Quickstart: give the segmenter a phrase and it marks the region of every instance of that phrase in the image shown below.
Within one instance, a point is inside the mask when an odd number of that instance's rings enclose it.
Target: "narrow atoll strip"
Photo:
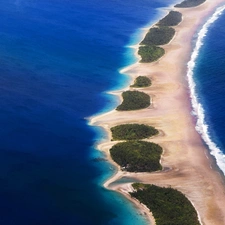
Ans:
[[[139,198],[133,194],[138,193],[148,198],[145,191],[152,188],[162,204],[157,204],[158,211],[154,211],[154,206],[142,199],[138,199],[153,213],[155,220],[147,213],[153,223],[158,225],[163,224],[176,224],[197,225],[201,224],[212,225],[220,225],[225,223],[224,195],[225,191],[223,179],[216,169],[214,162],[209,156],[204,143],[196,131],[194,119],[190,114],[191,104],[188,98],[188,84],[186,78],[186,70],[185,66],[191,55],[191,44],[192,38],[207,17],[221,4],[222,0],[209,1],[203,6],[196,7],[195,3],[201,4],[199,0],[190,0],[183,3],[188,4],[187,8],[195,7],[191,9],[178,9],[178,13],[171,12],[151,28],[162,27],[166,30],[173,26],[176,33],[167,44],[158,46],[152,44],[139,46],[139,55],[142,48],[143,56],[141,61],[130,68],[128,73],[133,77],[137,74],[145,74],[150,78],[151,86],[141,86],[143,92],[136,91],[136,86],[130,85],[131,91],[122,92],[123,101],[116,110],[98,117],[93,120],[95,124],[103,126],[108,131],[108,138],[113,136],[112,128],[117,126],[134,124],[139,125],[144,124],[153,126],[160,130],[160,134],[151,137],[151,141],[156,143],[149,142],[144,133],[138,134],[137,139],[124,141],[134,134],[125,131],[120,134],[120,138],[103,143],[98,147],[108,153],[109,159],[114,161],[118,167],[118,172],[104,184],[104,186],[122,193],[132,201],[135,201],[129,197]],[[138,180],[143,183],[132,187],[137,190],[132,192],[131,183],[121,184],[115,181],[124,177]],[[183,202],[185,207],[177,207],[173,200],[179,198],[178,202]],[[167,222],[166,215],[159,214],[165,209],[165,214],[173,210]],[[138,205],[144,212],[143,205]],[[168,26],[158,25],[162,23]],[[158,60],[165,54],[162,60]],[[145,62],[157,62],[151,64]],[[136,84],[138,76],[133,84]],[[170,201],[166,203],[168,196]],[[197,13],[199,17],[194,17]],[[144,137],[146,141],[141,141]]]

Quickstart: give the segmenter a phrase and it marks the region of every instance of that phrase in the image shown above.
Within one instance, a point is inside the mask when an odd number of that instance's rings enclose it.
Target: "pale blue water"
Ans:
[[[48,225],[52,224],[79,225],[145,225],[146,221],[127,200],[117,193],[106,190],[102,187],[102,182],[114,172],[112,166],[105,161],[97,161],[93,159],[105,156],[93,147],[95,142],[104,137],[104,133],[101,129],[88,126],[86,117],[115,108],[118,100],[104,93],[109,90],[126,86],[129,78],[117,72],[122,68],[136,61],[132,53],[126,46],[140,41],[140,28],[158,19],[164,13],[157,8],[167,6],[173,2],[158,0],[151,1],[147,0],[110,1],[102,0],[77,1],[67,0],[62,1],[56,0],[0,0],[0,153],[0,225]]]

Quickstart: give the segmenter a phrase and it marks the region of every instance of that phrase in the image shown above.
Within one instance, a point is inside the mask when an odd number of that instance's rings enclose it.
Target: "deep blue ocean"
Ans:
[[[104,139],[104,131],[99,128],[89,126],[87,118],[112,109],[116,107],[118,100],[113,96],[107,95],[107,91],[125,87],[129,80],[128,76],[119,73],[120,69],[132,64],[137,60],[134,56],[133,49],[126,46],[139,43],[142,32],[141,28],[153,23],[166,14],[164,7],[179,1],[163,0],[133,0],[121,1],[91,0],[87,2],[79,0],[0,0],[0,161],[0,225],[143,225],[148,224],[143,216],[138,213],[134,206],[121,195],[107,190],[102,187],[103,182],[115,172],[113,167],[106,161],[97,160],[105,155],[95,149],[95,143]],[[223,123],[225,112],[224,98],[225,94],[225,71],[224,67],[225,37],[225,14],[209,26],[207,34],[203,41],[204,45],[200,49],[196,66],[193,71],[199,103],[202,107],[205,116],[202,124],[207,127],[206,133],[223,153],[225,145],[225,123]]]
[[[193,113],[197,118],[197,123],[196,128],[202,136],[212,155],[214,156],[219,167],[225,176],[225,123],[224,119],[225,115],[225,59],[224,55],[225,51],[225,3],[219,7],[213,15],[208,18],[203,27],[200,28],[193,43],[193,52],[189,67],[189,74],[192,78],[190,84],[190,89],[192,93]],[[195,66],[192,65],[194,61]]]
[[[120,69],[133,63],[137,60],[133,54],[133,49],[126,47],[132,44],[137,44],[140,40],[141,28],[156,21],[166,13],[161,9],[176,1],[164,0],[133,0],[121,1],[91,0],[87,1],[75,0],[0,0],[0,174],[0,225],[7,225],[116,225],[146,225],[144,217],[137,212],[134,206],[119,194],[102,188],[102,182],[114,173],[113,167],[105,161],[95,160],[104,157],[103,153],[97,151],[94,147],[96,142],[104,138],[104,132],[99,128],[89,126],[87,118],[114,108],[119,101],[105,92],[126,86],[129,79],[126,75],[118,73]]]

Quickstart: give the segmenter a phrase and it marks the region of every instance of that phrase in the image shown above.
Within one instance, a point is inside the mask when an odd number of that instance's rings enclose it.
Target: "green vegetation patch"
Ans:
[[[152,212],[155,219],[157,225],[200,225],[197,214],[193,206],[189,200],[180,192],[174,189],[170,188],[163,188],[152,185],[149,185],[136,183],[132,185],[136,191],[132,193],[130,193],[132,197],[136,198],[142,203],[146,205]]]
[[[144,76],[138,76],[135,80],[134,84],[130,86],[133,87],[139,88],[143,87],[147,87],[151,85],[151,81],[148,77]]]
[[[157,25],[162,26],[175,26],[179,24],[182,20],[182,14],[180,12],[174,11],[170,11],[169,14],[162,19],[157,23]]]
[[[162,148],[158,145],[154,143],[143,141],[126,141],[128,142],[118,143],[111,148],[110,151],[111,156],[114,161],[126,170],[132,172],[149,172],[161,170],[162,168],[161,164],[159,163],[162,152]]]
[[[175,5],[175,7],[180,8],[184,8],[195,7],[205,2],[207,0],[186,0],[184,1],[179,4]]]
[[[159,133],[158,130],[151,126],[146,125],[142,124],[123,124],[111,128],[111,129],[113,140],[133,140],[142,139],[150,137]]]
[[[165,26],[161,26],[159,27],[154,27],[149,30],[149,31],[146,35],[144,39],[140,44],[145,45],[163,45],[169,43],[169,42],[173,37],[175,33],[175,32],[174,28],[169,27]]]
[[[150,105],[150,96],[143,92],[135,91],[127,91],[122,93],[123,101],[121,105],[119,105],[116,109],[119,111],[125,111],[141,109],[146,108]]]
[[[138,52],[138,53],[141,57],[142,58],[140,62],[152,62],[157,60],[162,57],[165,53],[165,50],[163,48],[155,46],[140,46]]]

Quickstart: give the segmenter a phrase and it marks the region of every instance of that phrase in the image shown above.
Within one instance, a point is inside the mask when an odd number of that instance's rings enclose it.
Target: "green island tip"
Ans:
[[[204,3],[206,0],[186,0],[180,3],[175,5],[176,8],[184,8],[195,7],[200,5]]]
[[[150,172],[157,171],[162,169],[160,162],[161,155],[163,150],[162,149],[159,145],[151,142],[141,141],[128,141],[126,142],[122,142],[115,145],[110,149],[110,153],[113,160],[119,165],[120,165],[122,170],[125,170],[131,172]]]
[[[153,185],[147,184],[135,183],[132,185],[135,191],[130,193],[130,195],[138,200],[149,208],[153,214],[154,220],[155,218],[156,225],[200,225],[197,213],[191,202],[187,199],[185,195],[178,191],[172,188],[160,187]]]
[[[118,125],[111,128],[112,136],[113,140],[136,140],[141,139],[148,138],[152,136],[156,135],[159,133],[158,130],[151,126],[150,126],[143,124],[120,124],[122,125]]]
[[[144,76],[138,76],[135,80],[133,85],[130,85],[130,87],[139,88],[145,87],[149,87],[151,85],[151,81],[148,77]]]
[[[121,111],[126,111],[142,109],[147,108],[150,104],[150,96],[143,92],[135,91],[126,91],[122,93],[123,100],[122,104],[117,107],[116,110]]]

